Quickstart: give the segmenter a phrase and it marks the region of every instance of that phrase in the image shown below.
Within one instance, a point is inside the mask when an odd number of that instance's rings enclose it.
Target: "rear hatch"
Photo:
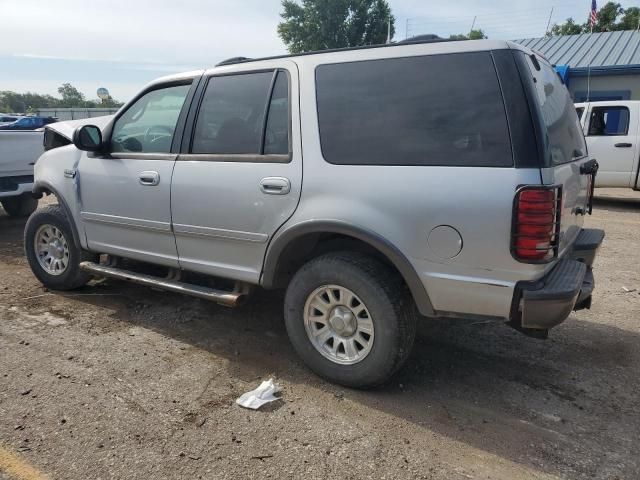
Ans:
[[[542,150],[541,180],[544,185],[557,186],[557,193],[561,200],[560,216],[558,230],[558,256],[562,257],[573,244],[582,227],[585,214],[590,213],[593,181],[598,165],[588,159],[586,143],[572,99],[561,78],[547,61],[538,55],[518,52],[520,59],[518,63],[525,86],[529,91],[530,102],[533,106],[534,121]]]

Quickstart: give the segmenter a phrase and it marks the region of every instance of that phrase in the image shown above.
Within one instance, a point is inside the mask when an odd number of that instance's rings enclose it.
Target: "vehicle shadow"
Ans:
[[[259,291],[248,305],[235,309],[227,309],[201,300],[148,290],[143,287],[111,281],[82,291],[117,294],[121,296],[80,296],[73,299],[117,311],[111,317],[113,324],[143,327],[228,359],[227,375],[249,382],[274,375],[281,381],[320,389],[415,424],[432,431],[517,463],[553,474],[614,478],[606,473],[612,471],[624,478],[631,478],[640,466],[640,431],[637,368],[640,363],[640,335],[614,327],[578,319],[577,315],[558,328],[547,341],[530,339],[501,324],[447,319],[422,319],[414,350],[407,364],[387,385],[371,391],[350,390],[323,381],[307,370],[290,346],[282,320],[282,294]],[[610,462],[612,458],[618,458],[615,469]]]
[[[600,195],[599,196],[596,190],[596,195],[593,200],[594,209],[599,209],[624,212],[635,211],[640,211],[640,194],[637,198],[629,196],[622,196]]]

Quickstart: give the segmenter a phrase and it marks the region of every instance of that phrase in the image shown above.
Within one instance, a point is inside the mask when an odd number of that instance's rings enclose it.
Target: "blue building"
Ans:
[[[564,79],[576,103],[587,101],[587,89],[591,101],[606,100],[640,100],[640,31],[635,30],[548,37],[516,40],[517,42],[541,53],[553,64]],[[590,86],[588,89],[588,78],[590,74]]]

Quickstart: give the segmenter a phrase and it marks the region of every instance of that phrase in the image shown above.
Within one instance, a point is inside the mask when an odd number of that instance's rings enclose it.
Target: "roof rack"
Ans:
[[[339,48],[305,52],[301,53],[280,55],[257,58],[235,57],[220,62],[216,66],[228,65],[249,62],[307,56],[336,52],[355,51],[359,50],[383,48],[391,48],[399,46],[404,46],[412,44],[429,44],[431,43],[457,41],[454,39],[444,39],[432,34],[422,35],[409,38],[402,41],[386,44],[379,44],[350,47]]]
[[[228,59],[222,61],[215,65],[217,66],[215,67],[220,66],[234,64],[252,60],[251,58],[240,56],[236,56],[238,57],[232,57]]]

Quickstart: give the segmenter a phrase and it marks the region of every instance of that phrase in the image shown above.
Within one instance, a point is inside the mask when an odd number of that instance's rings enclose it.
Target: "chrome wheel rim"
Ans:
[[[63,233],[58,227],[48,224],[44,224],[38,228],[35,235],[34,242],[34,250],[40,267],[46,272],[51,275],[62,275],[66,270],[69,263],[69,248],[68,243]]]
[[[336,285],[325,285],[316,289],[309,295],[304,308],[304,317],[305,329],[309,339],[314,348],[326,358],[335,363],[343,365],[352,365],[364,360],[371,351],[374,340],[374,327],[372,318],[365,304],[350,290],[344,287]]]

